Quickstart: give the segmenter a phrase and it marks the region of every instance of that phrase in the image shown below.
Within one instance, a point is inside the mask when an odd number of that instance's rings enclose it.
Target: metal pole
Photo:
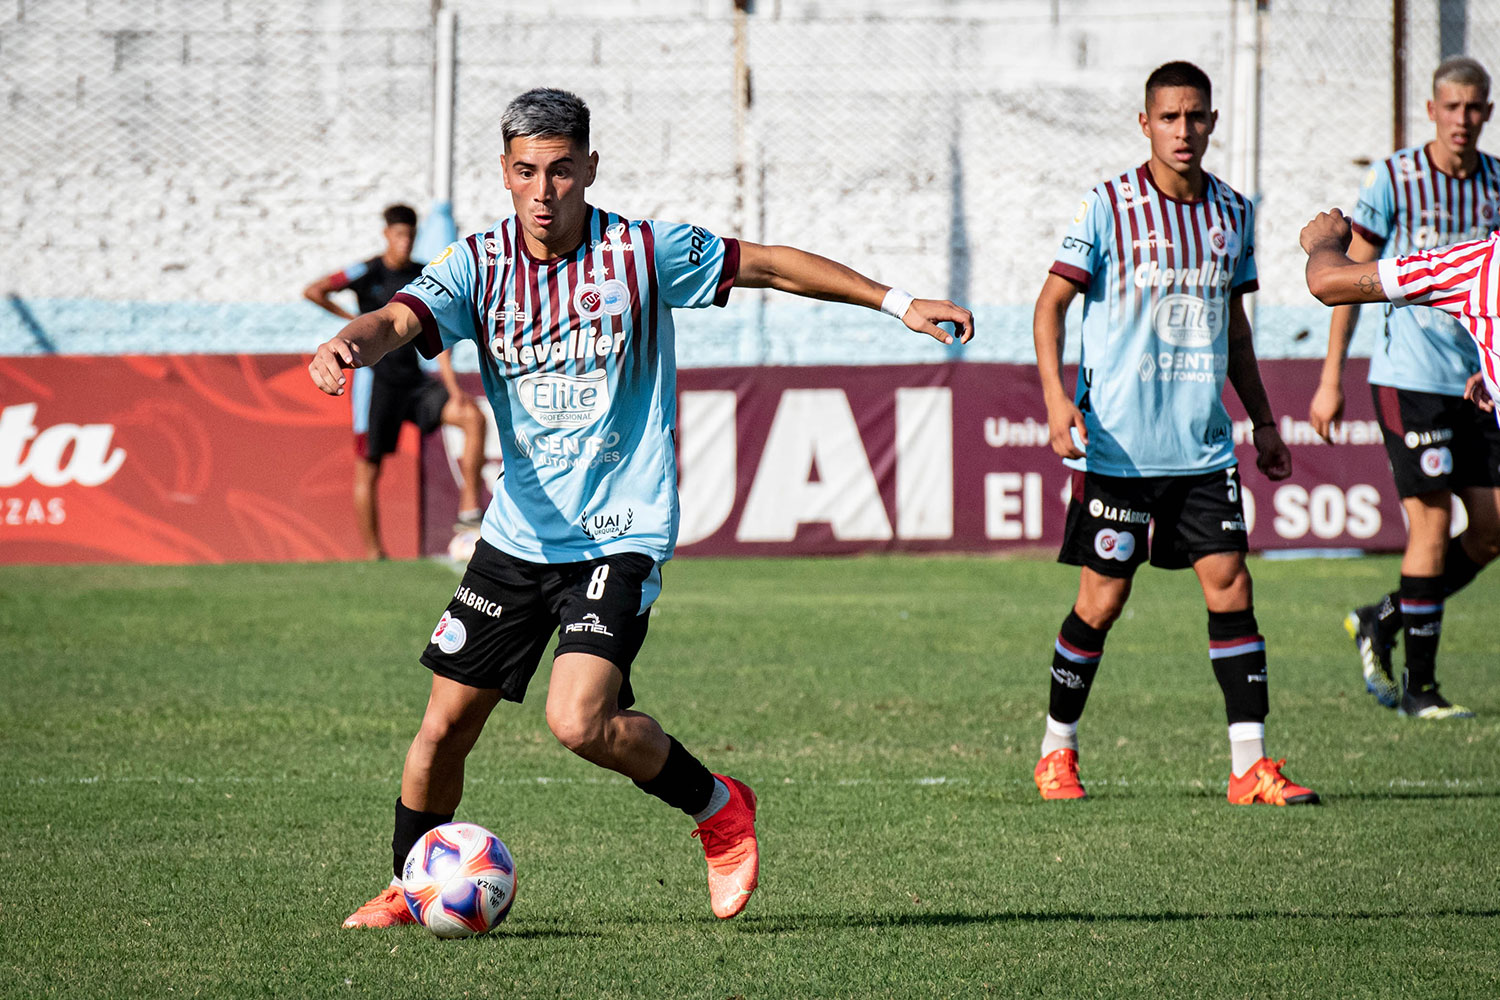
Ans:
[[[435,201],[451,202],[452,188],[454,106],[454,77],[456,16],[453,10],[443,7],[437,11],[435,22],[435,56],[432,196]]]
[[[1392,118],[1393,147],[1400,150],[1406,146],[1405,130],[1406,116],[1406,58],[1405,45],[1406,5],[1405,0],[1392,0]]]

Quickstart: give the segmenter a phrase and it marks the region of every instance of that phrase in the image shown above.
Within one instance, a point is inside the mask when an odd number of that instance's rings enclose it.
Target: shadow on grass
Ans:
[[[1406,919],[1454,917],[1487,919],[1500,918],[1500,909],[1448,908],[1431,910],[1390,912],[1260,911],[1229,913],[1166,912],[1156,913],[1016,912],[975,913],[943,912],[898,914],[825,914],[801,916],[792,915],[763,917],[745,916],[736,921],[736,927],[746,933],[781,933],[807,930],[961,926],[980,924],[1111,923],[1167,923],[1204,921],[1243,922],[1262,920],[1379,921]]]

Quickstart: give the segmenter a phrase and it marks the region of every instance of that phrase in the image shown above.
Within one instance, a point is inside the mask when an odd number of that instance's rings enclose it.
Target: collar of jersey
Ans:
[[[1196,200],[1188,200],[1178,199],[1165,193],[1156,182],[1149,167],[1149,160],[1137,169],[1144,177],[1147,184],[1162,198],[1172,203],[1190,206],[1195,206],[1203,204],[1207,201],[1211,184],[1211,175],[1207,170],[1203,170],[1205,181],[1203,197]]]
[[[586,205],[587,212],[583,229],[583,237],[578,247],[570,253],[545,260],[539,259],[532,255],[525,241],[525,236],[518,215],[513,216],[518,247],[526,260],[537,267],[552,268],[581,257],[588,252],[590,245],[590,234],[593,230],[594,217],[598,210],[593,205]]]

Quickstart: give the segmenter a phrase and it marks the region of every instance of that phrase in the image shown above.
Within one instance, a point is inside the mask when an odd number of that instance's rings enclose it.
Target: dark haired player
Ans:
[[[1247,539],[1230,420],[1220,398],[1226,374],[1251,417],[1258,468],[1273,480],[1289,476],[1291,463],[1261,382],[1242,296],[1257,288],[1251,203],[1201,167],[1215,121],[1209,78],[1193,64],[1172,61],[1149,76],[1139,125],[1150,142],[1150,160],[1091,189],[1075,216],[1035,306],[1034,335],[1053,448],[1075,472],[1060,561],[1081,566],[1078,598],[1056,638],[1046,730],[1034,779],[1044,799],[1080,799],[1077,729],[1111,627],[1124,609],[1135,571],[1147,557],[1159,568],[1194,568],[1206,599],[1210,661],[1225,697],[1232,762],[1230,803],[1285,805],[1317,802],[1316,793],[1290,782],[1264,751],[1264,723],[1269,706],[1265,644],[1253,612],[1251,578],[1246,565]],[[1074,398],[1063,387],[1060,370],[1067,307],[1080,291],[1085,295],[1079,380]]]
[[[369,559],[386,558],[379,531],[378,483],[382,459],[396,449],[402,423],[410,420],[424,434],[443,424],[460,427],[466,438],[459,464],[461,476],[458,524],[477,527],[480,519],[480,482],[486,424],[482,411],[459,386],[446,351],[437,356],[441,381],[432,379],[422,370],[416,348],[406,345],[391,352],[376,365],[355,372],[351,393],[357,460],[354,491],[357,520]],[[410,259],[418,219],[413,208],[398,203],[383,210],[385,249],[381,255],[350,265],[307,286],[303,296],[329,312],[347,320],[356,318],[331,299],[329,294],[345,289],[355,291],[361,315],[381,309],[400,289],[421,274],[422,266]]]
[[[400,343],[414,342],[425,355],[468,338],[479,342],[484,384],[497,420],[506,469],[483,521],[481,541],[421,660],[434,673],[426,713],[405,762],[392,839],[395,870],[422,833],[450,819],[461,798],[465,758],[499,700],[520,701],[554,631],[559,633],[545,709],[548,725],[560,742],[583,758],[632,778],[640,789],[692,817],[707,860],[711,908],[720,919],[738,915],[759,882],[754,795],[742,781],[712,772],[649,716],[632,710],[631,674],[677,533],[673,309],[725,305],[732,287],[760,287],[880,309],[946,344],[953,338],[934,324],[952,321],[962,341],[972,337],[971,314],[947,301],[917,300],[829,260],[792,248],[726,240],[695,226],[625,218],[585,202],[599,159],[589,148],[589,111],[579,98],[561,90],[533,90],[513,100],[502,115],[503,171],[516,214],[452,245],[385,308],[357,320],[320,348],[309,373],[324,392],[343,392],[342,366],[371,364]],[[394,884],[347,919],[345,926],[386,926],[411,920]]]
[[[1384,339],[1372,355],[1369,376],[1376,409],[1408,528],[1397,591],[1348,613],[1345,624],[1358,649],[1366,687],[1379,704],[1414,718],[1433,720],[1473,717],[1472,712],[1440,695],[1435,673],[1445,599],[1466,586],[1500,551],[1500,426],[1463,400],[1466,382],[1479,370],[1479,356],[1458,319],[1437,308],[1386,309]],[[1352,216],[1353,238],[1348,255],[1358,263],[1486,237],[1500,222],[1500,161],[1477,150],[1477,141],[1492,112],[1489,75],[1477,61],[1454,56],[1438,65],[1427,110],[1436,127],[1432,142],[1398,151],[1368,171]],[[1358,318],[1358,303],[1334,308],[1322,380],[1310,406],[1310,423],[1326,439],[1343,412],[1343,365]],[[1452,500],[1456,495],[1466,510],[1468,527],[1450,539]],[[1403,636],[1405,669],[1399,684],[1391,666],[1397,634]]]

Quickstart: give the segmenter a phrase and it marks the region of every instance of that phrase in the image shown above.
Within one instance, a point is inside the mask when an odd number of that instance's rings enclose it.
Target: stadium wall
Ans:
[[[1251,5],[1229,0],[1030,0],[929,2],[756,0],[739,36],[752,88],[746,105],[735,90],[736,25],[729,0],[459,0],[455,205],[460,228],[479,228],[507,210],[496,176],[496,112],[509,95],[541,82],[571,86],[592,102],[602,165],[594,200],[632,215],[686,218],[722,232],[810,246],[924,294],[950,295],[974,305],[982,334],[963,357],[994,361],[1029,360],[1031,300],[1079,195],[1102,176],[1142,160],[1146,148],[1133,123],[1144,74],[1166,58],[1189,57],[1209,70],[1226,123],[1216,134],[1208,165],[1224,174],[1238,158],[1230,122],[1248,112],[1232,84]],[[378,209],[393,199],[425,204],[429,172],[432,31],[429,5],[391,0],[155,0],[18,0],[0,9],[0,80],[6,89],[8,141],[0,148],[0,254],[0,354],[307,351],[338,324],[297,296],[308,280],[378,251]],[[1390,23],[1386,3],[1284,1],[1264,18],[1257,344],[1263,357],[1320,356],[1327,314],[1302,289],[1295,230],[1315,208],[1349,202],[1367,162],[1390,152]],[[792,303],[741,291],[729,309],[682,317],[681,360],[685,366],[941,361],[948,353],[903,337],[870,313]],[[1409,134],[1427,134],[1421,98],[1442,37],[1436,0],[1412,0],[1407,29]],[[1492,5],[1468,4],[1465,38],[1472,53],[1500,66],[1500,14]],[[1353,352],[1368,354],[1379,319],[1369,309]]]

